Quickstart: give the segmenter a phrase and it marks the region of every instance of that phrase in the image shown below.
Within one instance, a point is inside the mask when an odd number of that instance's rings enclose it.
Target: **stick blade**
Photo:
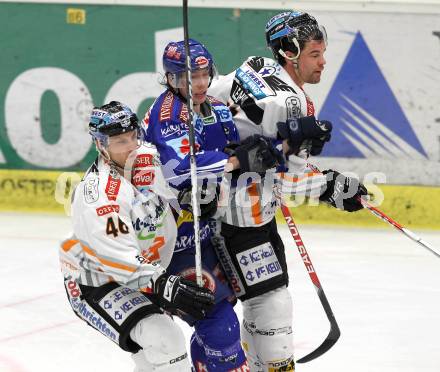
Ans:
[[[328,351],[338,340],[341,334],[339,327],[336,323],[332,323],[330,331],[327,337],[319,347],[310,353],[298,360],[297,359],[297,363],[305,363],[315,359],[319,357]]]

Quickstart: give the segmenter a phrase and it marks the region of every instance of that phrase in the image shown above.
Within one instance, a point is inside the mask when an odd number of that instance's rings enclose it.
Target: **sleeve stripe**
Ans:
[[[251,202],[251,206],[252,216],[254,220],[255,223],[259,225],[263,222],[262,219],[262,211],[260,207],[259,198],[260,200],[259,195],[256,183],[252,183],[249,187],[248,190]]]
[[[291,177],[286,174],[287,173],[281,173],[281,179],[292,182],[299,182],[310,177],[318,176],[322,176],[323,174],[319,172],[310,172],[305,174],[301,177]]]
[[[69,239],[65,241],[64,241],[61,246],[64,252],[68,252],[72,247],[76,245],[79,241],[74,239]]]
[[[89,247],[83,244],[81,244],[82,248],[84,252],[92,256],[97,258],[103,265],[115,268],[133,273],[137,270],[137,268],[126,265],[125,265],[111,261],[110,260],[98,257]]]

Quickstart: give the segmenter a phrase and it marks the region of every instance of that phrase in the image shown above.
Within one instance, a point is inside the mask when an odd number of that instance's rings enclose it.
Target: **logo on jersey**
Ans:
[[[177,252],[190,248],[193,248],[195,245],[195,238],[193,230],[191,231],[193,232],[184,233],[183,235],[179,235],[177,238],[174,251]],[[200,240],[202,243],[206,240],[212,236],[212,230],[208,223],[207,225],[204,226],[200,228]]]
[[[220,119],[221,122],[228,122],[233,120],[232,117],[231,111],[227,108],[223,106],[224,107],[214,107],[214,109]],[[214,118],[216,117],[213,114]]]
[[[188,113],[187,106],[184,104],[182,104],[181,109],[179,114],[179,118],[182,122],[186,123],[188,120]]]
[[[263,77],[271,76],[272,75],[276,73],[276,68],[273,66],[264,66],[263,68],[258,71],[258,74]]]
[[[99,183],[99,179],[97,178],[93,178],[86,180],[84,186],[84,197],[85,201],[89,204],[93,203],[97,201],[99,197],[99,188],[98,190]]]
[[[245,101],[246,100],[250,98],[246,91],[243,88],[243,87],[234,80],[233,83],[231,91],[231,98],[233,102],[239,105]]]
[[[287,118],[287,119],[298,118],[302,116],[301,113],[301,103],[299,98],[294,96],[293,96],[286,98]]]
[[[145,167],[153,166],[154,164],[154,155],[152,154],[141,154],[136,157],[134,165],[134,168]]]
[[[154,180],[155,176],[155,171],[153,170],[139,170],[134,173],[132,180],[133,185],[137,187],[146,186],[148,186],[152,184]]]
[[[248,91],[251,92],[256,99],[262,99],[272,94],[266,94],[265,89],[266,88],[262,81],[249,69],[245,70],[239,67],[236,71],[236,77],[240,82],[243,88]]]
[[[110,213],[114,212],[118,213],[120,209],[119,205],[115,205],[105,205],[98,208],[96,210],[98,216],[103,216]]]
[[[275,96],[277,91],[289,91],[293,93],[296,93],[293,87],[292,87],[275,75],[276,69],[274,65],[272,70],[270,65],[265,65],[265,61],[263,57],[254,57],[247,61],[247,66],[250,68],[245,71],[253,76],[252,70],[253,71],[258,74],[258,80],[263,84],[264,88],[262,88],[267,96]],[[262,72],[264,75],[263,77]]]
[[[190,146],[189,139],[186,137],[178,137],[180,138],[171,139],[166,142],[168,146],[172,147],[180,159],[183,159],[189,154],[190,150]],[[197,152],[200,146],[200,145],[196,143],[195,146]]]
[[[165,138],[175,135],[181,136],[185,134],[188,130],[186,122],[182,122],[180,123],[170,123],[166,125],[160,129],[161,135]]]
[[[324,156],[343,157],[366,158],[378,157],[392,159],[426,159],[427,155],[392,91],[360,32],[358,32],[339,73],[329,93],[319,116],[333,122],[332,145],[325,147],[323,152]]]
[[[117,199],[117,195],[118,195],[121,182],[122,181],[118,178],[120,177],[116,178],[114,172],[111,172],[108,178],[107,185],[106,184],[105,192],[109,200],[114,201]]]
[[[160,108],[159,120],[160,122],[164,121],[169,120],[171,119],[172,109],[173,105],[174,97],[173,93],[169,91],[165,96]]]
[[[215,115],[212,115],[202,118],[203,124],[206,125],[211,125],[216,123],[217,121]]]
[[[149,240],[154,238],[152,245],[146,250],[142,250],[141,255],[135,256],[141,264],[146,263],[150,264],[151,263],[160,263],[160,254],[159,250],[165,246],[165,240],[164,236],[157,236],[153,233],[146,236],[143,240]]]

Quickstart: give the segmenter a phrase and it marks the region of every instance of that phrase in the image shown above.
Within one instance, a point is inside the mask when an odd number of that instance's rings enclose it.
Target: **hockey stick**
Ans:
[[[192,93],[191,70],[191,59],[189,46],[188,17],[188,0],[183,0],[183,16],[184,38],[186,61],[185,71],[186,75],[187,105],[188,116],[187,120],[187,124],[189,132],[190,154],[190,171],[192,187],[191,192],[192,198],[191,198],[193,213],[195,244],[195,261],[196,281],[199,286],[203,286],[202,274],[201,255],[200,230],[199,221],[199,206],[197,196],[198,187],[197,176],[197,169],[195,151],[195,133],[193,123],[193,104]]]
[[[330,331],[326,338],[319,347],[310,353],[298,360],[297,363],[305,363],[317,358],[329,350],[338,340],[341,334],[340,330],[332,310],[324,292],[313,265],[296,226],[290,211],[285,204],[281,202],[281,208],[283,215],[303,261],[306,267],[306,269],[314,285],[321,303],[330,322]]]
[[[401,225],[386,215],[381,211],[370,204],[365,200],[359,197],[358,199],[366,209],[367,209],[373,214],[379,218],[393,226],[411,239],[425,248],[435,255],[440,258],[440,252],[433,247],[425,241],[411,231]]]

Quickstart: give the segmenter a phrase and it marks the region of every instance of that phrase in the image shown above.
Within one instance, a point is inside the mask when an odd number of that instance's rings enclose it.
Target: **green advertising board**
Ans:
[[[87,119],[92,105],[100,105],[111,99],[118,99],[130,105],[142,117],[153,100],[163,88],[158,84],[161,54],[165,42],[181,38],[182,15],[179,7],[147,7],[139,6],[0,3],[0,23],[2,27],[0,42],[2,53],[0,60],[0,169],[85,170],[95,154],[87,131]],[[190,8],[190,36],[205,43],[213,55],[221,73],[228,73],[250,54],[267,54],[264,38],[264,25],[268,18],[278,11]]]

